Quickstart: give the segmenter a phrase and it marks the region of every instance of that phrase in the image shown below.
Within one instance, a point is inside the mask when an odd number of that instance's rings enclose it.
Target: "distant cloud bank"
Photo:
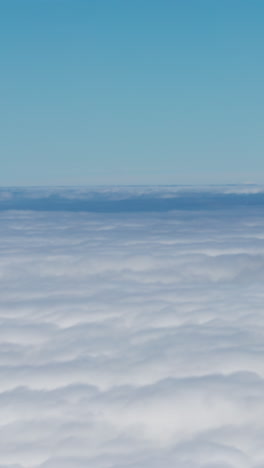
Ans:
[[[259,206],[264,206],[264,187],[255,185],[227,185],[229,186],[203,187],[178,186],[142,187],[117,187],[71,188],[40,188],[36,189],[18,188],[0,188],[0,211],[11,210],[57,211],[117,213],[122,212],[163,212],[175,210],[213,210]]]
[[[0,279],[0,371],[0,468],[260,468],[264,466],[264,290],[264,189],[255,185],[196,189],[181,187],[70,189],[1,189],[0,194]]]

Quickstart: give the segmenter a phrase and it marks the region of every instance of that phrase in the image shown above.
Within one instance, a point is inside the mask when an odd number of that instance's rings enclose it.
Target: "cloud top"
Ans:
[[[208,201],[233,196],[223,191],[180,191],[142,189],[140,194],[133,188],[128,197],[126,190],[78,193],[74,190],[58,195],[67,203],[99,199],[111,202],[126,200],[165,200],[188,199],[195,207],[196,197],[203,199],[203,209],[155,210],[111,210],[106,213],[90,210],[13,210],[1,209],[0,276],[1,280],[0,311],[0,438],[1,468],[164,468],[261,468],[264,464],[263,438],[264,434],[264,347],[263,289],[264,273],[264,224],[261,204],[238,209],[232,205],[214,211]],[[54,193],[47,189],[40,193],[36,190],[7,191],[1,202],[11,200],[49,200],[48,204],[57,203]]]
[[[71,188],[58,187],[37,189],[18,188],[0,189],[0,211],[13,210],[54,211],[109,213],[142,212],[165,212],[175,210],[187,211],[200,210],[241,209],[264,206],[264,190],[263,186],[249,185],[239,186],[200,187],[169,186],[159,187],[115,187]]]

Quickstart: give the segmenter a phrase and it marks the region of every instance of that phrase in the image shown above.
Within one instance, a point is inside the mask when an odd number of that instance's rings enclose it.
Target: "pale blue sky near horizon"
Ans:
[[[1,129],[0,148],[1,160],[0,185],[178,184],[186,184],[262,182],[264,174],[264,142],[263,138],[264,106],[263,80],[264,76],[263,48],[264,44],[264,2],[255,0],[180,0],[122,0],[0,0],[0,31],[1,53],[0,71]]]

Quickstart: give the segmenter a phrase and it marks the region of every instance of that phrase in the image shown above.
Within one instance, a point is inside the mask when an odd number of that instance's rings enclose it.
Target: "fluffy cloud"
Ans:
[[[263,312],[264,250],[264,225],[260,198],[249,198],[262,193],[261,189],[249,192],[236,188],[239,208],[232,208],[233,194],[226,189],[210,192],[176,192],[181,204],[180,210],[156,209],[137,211],[139,199],[174,199],[174,189],[118,189],[111,192],[104,189],[91,193],[86,190],[57,192],[69,208],[65,211],[44,211],[36,205],[33,212],[20,210],[19,199],[40,200],[44,195],[34,191],[18,192],[6,189],[2,198],[0,260],[1,297],[0,320],[0,468],[176,468],[260,468],[264,466],[264,316]],[[82,199],[129,200],[135,209],[98,213],[96,209],[80,211],[72,209],[71,201]],[[194,210],[184,209],[186,197],[193,202]],[[5,211],[14,198],[16,211]],[[52,205],[51,193],[46,191],[45,196]],[[195,204],[195,196],[201,200],[199,210]],[[241,210],[246,196],[251,201]],[[218,208],[215,212],[211,203],[214,198]],[[219,203],[226,196],[224,206]]]

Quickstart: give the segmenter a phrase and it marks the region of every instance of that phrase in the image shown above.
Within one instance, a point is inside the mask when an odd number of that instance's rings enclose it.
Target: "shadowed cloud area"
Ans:
[[[92,189],[47,188],[39,189],[23,189],[10,188],[0,189],[0,211],[11,210],[56,211],[112,213],[125,212],[164,212],[174,210],[208,210],[242,208],[249,206],[264,206],[264,187],[254,185],[236,186],[228,186],[193,188],[181,186],[153,187],[125,187],[118,186],[113,188],[105,187],[100,187]]]
[[[1,252],[0,261],[1,294],[0,315],[0,438],[1,468],[260,468],[264,466],[264,315],[263,311],[264,247],[263,188],[254,186],[228,186],[219,188],[151,187],[80,189],[2,189],[0,193]]]

